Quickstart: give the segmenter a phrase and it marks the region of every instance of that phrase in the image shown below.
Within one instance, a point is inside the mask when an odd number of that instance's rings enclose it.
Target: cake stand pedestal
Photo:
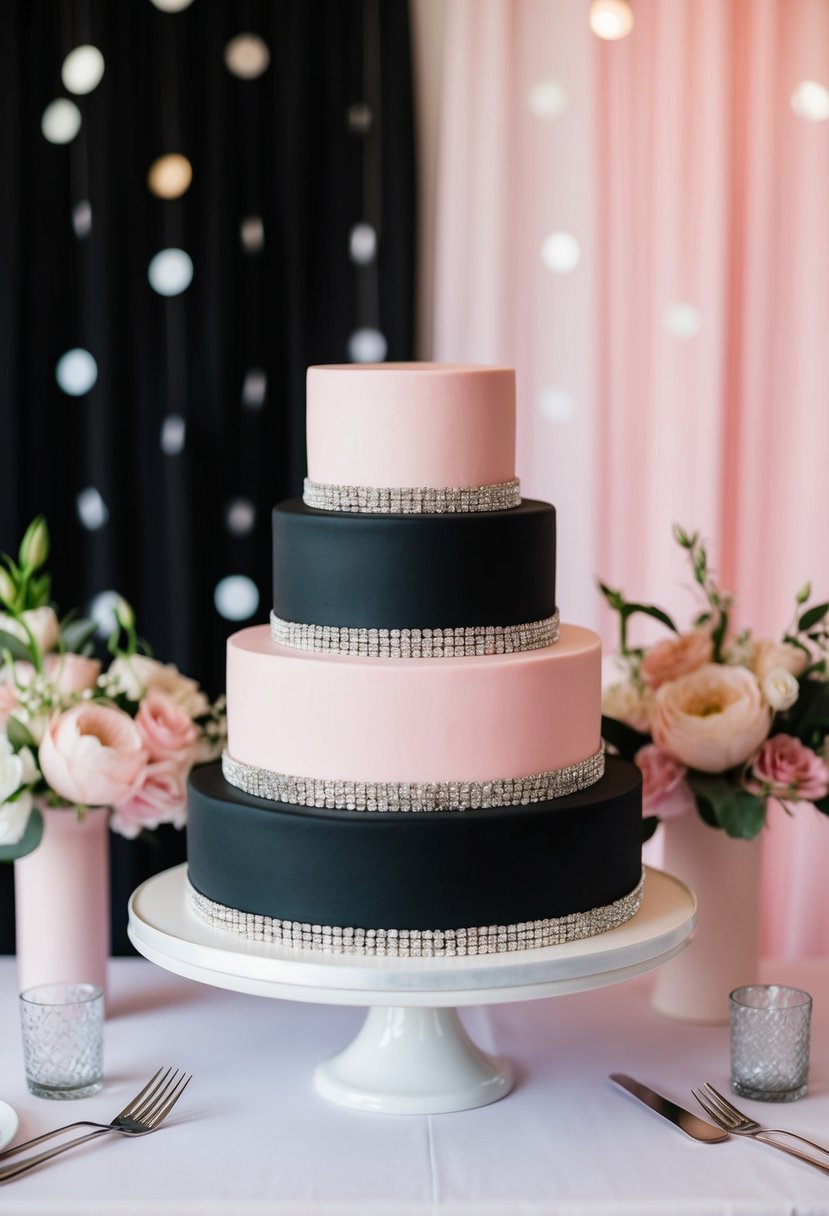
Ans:
[[[271,998],[368,1007],[367,1019],[351,1045],[315,1069],[315,1089],[327,1099],[355,1109],[391,1114],[445,1113],[486,1105],[509,1094],[513,1081],[511,1065],[481,1051],[468,1037],[457,1013],[457,1006],[513,1002],[572,993],[616,983],[657,967],[677,955],[688,943],[695,923],[695,900],[688,887],[660,871],[648,870],[640,912],[630,921],[600,936],[558,946],[491,955],[430,958],[403,958],[326,954],[242,939],[202,922],[188,905],[185,864],[150,878],[133,893],[129,905],[129,936],[139,953],[169,971],[213,986]]]

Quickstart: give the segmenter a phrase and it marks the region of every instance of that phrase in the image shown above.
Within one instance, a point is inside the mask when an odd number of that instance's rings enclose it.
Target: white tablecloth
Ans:
[[[0,1188],[1,1216],[180,1216],[261,1216],[272,1213],[282,1216],[594,1216],[603,1212],[620,1216],[788,1216],[829,1214],[829,1178],[757,1143],[735,1140],[715,1145],[695,1144],[607,1082],[609,1071],[626,1071],[691,1107],[690,1086],[706,1079],[728,1089],[728,1028],[693,1027],[661,1019],[648,1008],[649,976],[595,992],[514,1005],[466,1009],[461,1015],[478,1045],[509,1057],[517,1067],[518,1085],[510,1097],[478,1111],[429,1117],[383,1116],[350,1112],[319,1099],[310,1085],[313,1067],[348,1042],[360,1024],[363,1011],[261,999],[203,987],[138,960],[113,961],[103,1091],[93,1098],[60,1104],[29,1096],[23,1078],[13,959],[0,961],[0,1093],[20,1114],[22,1139],[77,1117],[108,1121],[160,1064],[173,1064],[193,1072],[194,1080],[165,1129],[135,1143],[107,1137]],[[829,963],[767,965],[766,978],[807,987],[815,995],[810,1092],[803,1100],[788,1106],[745,1103],[750,1111],[829,1142]]]

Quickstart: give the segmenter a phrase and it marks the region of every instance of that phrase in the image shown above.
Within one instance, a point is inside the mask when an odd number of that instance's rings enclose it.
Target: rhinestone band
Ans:
[[[225,930],[249,940],[332,954],[408,957],[444,957],[493,954],[558,945],[594,936],[616,928],[633,917],[640,907],[645,871],[634,890],[611,904],[566,916],[505,925],[494,925],[443,930],[425,930],[344,928],[283,920],[241,911],[212,901],[188,885],[189,900],[195,913],[214,928]]]
[[[271,634],[274,641],[284,646],[307,652],[381,658],[430,658],[496,655],[526,652],[554,644],[559,638],[559,614],[557,610],[551,617],[527,624],[504,626],[484,626],[432,629],[372,629],[314,625],[287,621],[271,612]]]
[[[304,504],[318,509],[341,512],[381,514],[418,514],[479,513],[506,510],[520,505],[520,482],[516,479],[502,483],[458,488],[450,487],[389,487],[355,486],[317,483],[305,478],[303,493]]]
[[[250,795],[289,805],[368,812],[430,812],[493,808],[552,800],[592,786],[603,776],[605,765],[605,753],[601,749],[591,757],[566,767],[523,777],[477,782],[406,783],[345,781],[286,775],[236,761],[225,752],[222,757],[222,772],[228,783]]]

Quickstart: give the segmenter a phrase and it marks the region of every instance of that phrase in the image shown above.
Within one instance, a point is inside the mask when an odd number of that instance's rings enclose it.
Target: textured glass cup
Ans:
[[[19,997],[26,1081],[31,1093],[43,1098],[64,1099],[87,1097],[101,1089],[103,1074],[103,1031],[104,997],[101,989],[89,983],[58,983],[40,985],[24,991]]]
[[[801,1098],[806,1093],[809,1058],[809,1041],[812,997],[803,990],[775,985],[754,985],[735,989],[730,996],[731,1055],[731,1086],[738,1095],[755,1100],[786,1102]]]

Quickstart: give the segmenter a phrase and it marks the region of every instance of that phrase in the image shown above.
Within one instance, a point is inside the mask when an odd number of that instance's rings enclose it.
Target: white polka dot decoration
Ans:
[[[568,99],[566,91],[560,83],[551,79],[545,79],[537,82],[530,90],[527,97],[527,101],[530,109],[537,117],[547,120],[552,120],[562,114],[567,108]]]
[[[574,270],[579,263],[581,255],[580,247],[576,238],[566,231],[554,231],[545,238],[541,250],[541,258],[544,265],[553,272],[559,274],[566,274]]]
[[[186,423],[184,418],[177,414],[170,414],[164,418],[161,429],[160,440],[160,447],[164,454],[170,456],[179,455],[184,449],[186,441]]]
[[[176,13],[182,11],[190,6],[194,0],[151,0],[151,2],[156,9],[166,13]]]
[[[50,103],[45,109],[41,119],[41,131],[46,140],[57,145],[67,144],[73,140],[79,132],[82,120],[80,110],[74,102],[66,98],[60,98]]]
[[[387,351],[387,339],[378,329],[366,327],[354,331],[349,337],[347,347],[349,360],[359,363],[377,363],[382,362],[386,359]]]
[[[64,59],[61,70],[61,79],[67,91],[76,95],[87,95],[97,87],[104,75],[105,65],[104,57],[99,49],[92,45],[83,45],[73,49]]]
[[[116,609],[121,597],[115,590],[106,590],[95,595],[88,605],[86,615],[97,624],[97,635],[101,638],[108,638],[113,632],[117,626]]]
[[[793,111],[798,117],[816,123],[826,121],[829,117],[829,88],[816,81],[807,80],[800,83],[795,89],[790,98],[790,104]]]
[[[243,249],[248,253],[256,253],[261,251],[264,246],[264,225],[262,217],[258,215],[244,217],[240,226],[240,238]]]
[[[247,372],[244,379],[242,391],[242,403],[246,408],[256,410],[261,409],[265,402],[267,390],[267,375],[264,369],[258,368],[251,368]]]
[[[349,251],[352,262],[359,265],[368,265],[375,259],[377,248],[377,234],[372,225],[363,222],[353,226],[350,233],[349,242]]]
[[[259,77],[267,70],[270,62],[270,51],[263,39],[256,34],[248,33],[241,33],[230,40],[225,47],[224,59],[227,70],[240,79],[249,80]]]
[[[254,505],[249,499],[240,497],[230,500],[225,509],[225,523],[228,531],[233,535],[242,536],[251,532],[256,522],[256,510]]]
[[[246,575],[232,575],[221,579],[216,585],[214,592],[214,603],[219,614],[227,620],[238,621],[249,619],[257,611],[259,604],[259,593],[255,583]]]
[[[55,374],[58,385],[65,394],[72,396],[81,396],[90,391],[97,381],[98,370],[96,361],[90,352],[82,348],[73,348],[61,356],[56,365]]]
[[[539,413],[546,421],[554,423],[563,423],[569,421],[576,413],[576,400],[572,394],[560,388],[551,386],[543,388],[540,392],[538,403]]]
[[[92,210],[90,200],[84,199],[75,204],[72,210],[72,224],[75,234],[78,239],[84,239],[90,235],[92,228]]]
[[[634,27],[635,22],[633,12],[626,0],[592,0],[589,13],[589,23],[592,30],[597,36],[605,40],[614,41],[621,39],[630,34]]]
[[[664,318],[665,330],[680,340],[689,340],[697,336],[701,327],[701,316],[697,307],[688,301],[678,300],[669,304],[665,311]]]
[[[109,518],[109,510],[99,491],[93,487],[87,487],[77,495],[76,504],[78,515],[82,524],[87,530],[94,531],[98,530],[106,524]]]
[[[160,295],[171,297],[182,293],[189,287],[193,276],[193,264],[189,255],[183,250],[176,248],[169,248],[159,252],[151,259],[148,269],[148,277],[151,287]]]
[[[176,153],[170,153],[157,158],[150,167],[147,178],[147,184],[150,191],[158,197],[167,200],[178,198],[186,193],[192,182],[193,173],[190,161],[183,155]]]

